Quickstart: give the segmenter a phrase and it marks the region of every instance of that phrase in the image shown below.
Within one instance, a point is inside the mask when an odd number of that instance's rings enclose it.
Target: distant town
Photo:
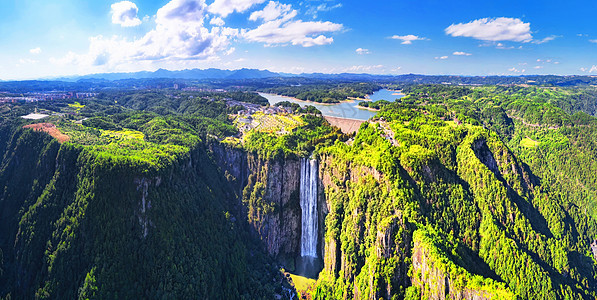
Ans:
[[[85,99],[94,97],[98,95],[98,93],[76,92],[49,92],[45,93],[29,93],[19,96],[8,96],[0,97],[0,103],[6,103],[29,102],[46,101],[51,100],[74,99]]]

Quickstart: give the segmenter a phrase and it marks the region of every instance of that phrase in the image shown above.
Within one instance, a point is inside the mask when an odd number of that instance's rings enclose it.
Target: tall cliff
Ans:
[[[291,264],[293,259],[300,255],[301,216],[300,201],[300,180],[301,168],[299,159],[268,159],[256,154],[222,144],[211,144],[210,148],[222,172],[235,188],[238,201],[236,206],[239,215],[245,216],[255,235],[259,237],[267,251],[271,256],[286,260]]]
[[[273,295],[278,260],[292,270],[294,259],[300,255],[301,225],[300,189],[301,164],[297,155],[268,156],[224,143],[197,143],[190,149],[160,148],[151,156],[140,156],[136,149],[127,149],[126,155],[101,148],[58,143],[42,133],[16,128],[0,131],[0,145],[5,153],[0,171],[2,231],[9,233],[0,237],[2,255],[0,292],[2,296],[52,298],[178,297],[225,297],[267,298]],[[314,151],[318,161],[318,251],[325,263],[312,296],[321,299],[412,299],[591,298],[597,285],[594,261],[584,253],[597,232],[596,221],[576,212],[575,204],[564,199],[557,188],[544,185],[495,133],[478,126],[449,126],[442,122],[411,127],[405,123],[364,123],[354,140],[329,142]]]
[[[324,244],[322,250],[325,255],[324,266],[314,296],[319,299],[364,299],[423,298],[436,299],[573,298],[588,298],[596,281],[581,281],[588,275],[591,279],[595,273],[592,263],[563,248],[588,249],[587,242],[595,233],[595,221],[586,215],[569,219],[563,212],[558,219],[548,218],[550,210],[562,210],[575,204],[544,203],[544,199],[557,196],[553,187],[542,186],[540,181],[493,132],[477,127],[428,126],[416,131],[408,128],[408,124],[393,126],[394,136],[389,136],[387,125],[364,124],[352,143],[339,143],[320,150],[322,180],[326,200]],[[579,239],[560,240],[562,225]]]
[[[98,148],[56,143],[47,134],[14,127],[2,136],[0,143],[5,150],[0,173],[0,184],[4,187],[0,198],[1,226],[0,246],[3,256],[0,278],[0,297],[67,299],[83,298],[215,298],[219,297],[272,298],[274,290],[272,283],[277,269],[267,266],[267,260],[261,260],[260,252],[251,246],[254,241],[245,232],[233,211],[234,200],[228,183],[220,174],[208,151],[199,144],[188,152],[157,153],[147,160],[132,153],[124,156]]]

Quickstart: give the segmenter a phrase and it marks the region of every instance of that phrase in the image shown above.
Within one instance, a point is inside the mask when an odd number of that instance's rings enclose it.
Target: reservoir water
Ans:
[[[352,119],[367,120],[376,115],[377,112],[358,107],[358,103],[363,102],[363,100],[352,100],[334,104],[325,104],[308,101],[304,101],[294,98],[270,94],[260,93],[260,95],[264,97],[269,101],[270,105],[273,105],[279,102],[286,101],[296,103],[302,106],[311,105],[321,111],[324,116],[328,116]],[[385,100],[392,102],[405,96],[398,92],[385,89],[382,89],[366,97],[372,101]]]

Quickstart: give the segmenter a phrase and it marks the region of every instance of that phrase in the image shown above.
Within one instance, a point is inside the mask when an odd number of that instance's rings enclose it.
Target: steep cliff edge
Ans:
[[[453,127],[440,123],[412,128],[401,122],[390,125],[395,134],[391,142],[385,133],[388,129],[375,124],[367,124],[362,127],[352,144],[339,143],[320,150],[322,183],[325,189],[325,201],[324,272],[320,276],[314,296],[319,299],[358,299],[427,298],[431,299],[572,298],[588,298],[594,285],[580,278],[592,278],[594,271],[593,264],[565,248],[584,249],[588,237],[592,236],[595,221],[586,216],[573,220],[563,212],[557,216],[551,213],[574,205],[545,201],[551,197],[560,200],[550,187],[545,187],[494,133],[479,127]],[[558,240],[564,225],[568,237],[575,235],[578,239]]]
[[[454,263],[443,250],[441,245],[435,242],[439,238],[431,234],[426,228],[422,228],[415,231],[413,235],[412,268],[411,272],[412,284],[421,294],[422,298],[431,299],[477,299],[481,300],[490,299],[516,299],[515,295],[502,283],[497,282],[491,279],[469,273],[468,271]]]
[[[139,156],[134,148],[124,152],[109,151],[105,148],[79,146],[67,143],[60,145],[43,133],[19,129],[0,143],[7,143],[0,178],[4,190],[0,199],[0,211],[11,216],[0,220],[3,232],[0,246],[4,262],[0,279],[0,297],[53,299],[100,298],[213,298],[222,297],[272,298],[274,290],[272,282],[277,270],[268,266],[256,249],[251,248],[254,240],[248,237],[233,213],[232,201],[227,201],[231,186],[220,174],[208,151],[199,144],[186,152],[171,148],[154,152],[152,156]]]
[[[239,215],[245,216],[253,231],[260,239],[271,256],[290,261],[300,255],[301,215],[300,200],[300,180],[301,168],[299,159],[281,159],[271,160],[249,152],[222,144],[211,144],[210,148],[216,162],[220,166],[220,170],[236,189],[237,209]]]

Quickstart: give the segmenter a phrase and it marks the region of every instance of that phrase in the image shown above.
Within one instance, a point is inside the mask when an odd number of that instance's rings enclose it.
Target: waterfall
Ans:
[[[300,205],[302,212],[301,257],[310,257],[317,258],[318,217],[317,211],[318,181],[318,163],[316,159],[302,158],[301,163],[300,192]]]

